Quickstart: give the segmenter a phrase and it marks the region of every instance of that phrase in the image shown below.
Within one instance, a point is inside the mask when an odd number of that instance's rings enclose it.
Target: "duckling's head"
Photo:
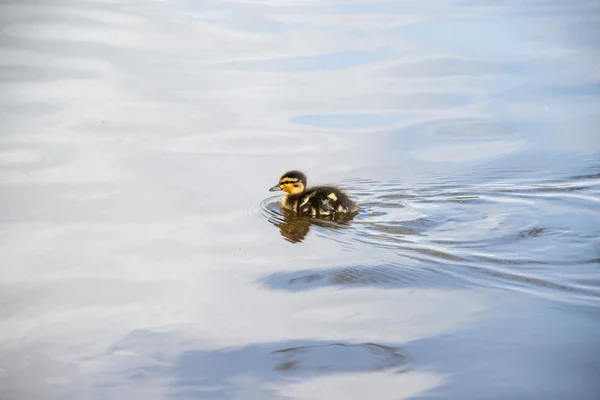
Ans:
[[[303,193],[305,189],[307,184],[307,178],[303,173],[299,171],[293,170],[294,171],[289,171],[282,175],[280,179],[278,184],[270,188],[269,191],[284,191],[290,194],[298,194]]]

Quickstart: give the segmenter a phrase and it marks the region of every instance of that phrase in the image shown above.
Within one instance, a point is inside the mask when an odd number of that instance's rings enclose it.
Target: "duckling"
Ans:
[[[296,170],[286,172],[281,177],[278,184],[269,189],[269,191],[282,191],[286,192],[281,200],[282,207],[293,211],[300,214],[307,214],[315,217],[320,216],[333,216],[354,214],[359,211],[359,207],[355,202],[351,200],[343,190],[333,186],[318,186],[307,188],[307,179],[304,173]]]

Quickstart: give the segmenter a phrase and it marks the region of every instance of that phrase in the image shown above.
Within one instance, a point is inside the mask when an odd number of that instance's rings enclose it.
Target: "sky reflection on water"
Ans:
[[[597,399],[600,392],[599,324],[600,196],[600,63],[600,18],[598,1],[436,1],[260,1],[80,2],[7,1],[0,6],[0,114],[0,397],[4,399],[191,399],[401,399]],[[305,169],[312,183],[340,182],[361,202],[364,211],[343,229],[285,218],[266,189],[287,169]]]

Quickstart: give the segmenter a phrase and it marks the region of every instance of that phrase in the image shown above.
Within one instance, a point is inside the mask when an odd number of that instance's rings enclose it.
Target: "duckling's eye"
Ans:
[[[295,184],[292,186],[296,187],[299,187],[299,184]]]

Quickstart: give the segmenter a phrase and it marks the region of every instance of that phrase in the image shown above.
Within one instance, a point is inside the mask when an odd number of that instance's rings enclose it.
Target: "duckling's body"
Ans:
[[[321,216],[332,216],[353,214],[359,211],[359,206],[349,198],[343,190],[334,186],[318,186],[307,188],[307,180],[305,175],[299,171],[288,171],[280,179],[279,184],[271,188],[270,191],[276,191],[281,190],[286,192],[281,201],[281,206],[297,213],[318,217]]]
[[[350,213],[358,211],[357,205],[349,199],[347,195],[340,189],[332,186],[319,186],[310,188],[299,194],[287,194],[282,197],[281,201],[281,205],[286,208],[301,214],[308,214],[314,216],[326,216],[333,215],[337,213]]]

